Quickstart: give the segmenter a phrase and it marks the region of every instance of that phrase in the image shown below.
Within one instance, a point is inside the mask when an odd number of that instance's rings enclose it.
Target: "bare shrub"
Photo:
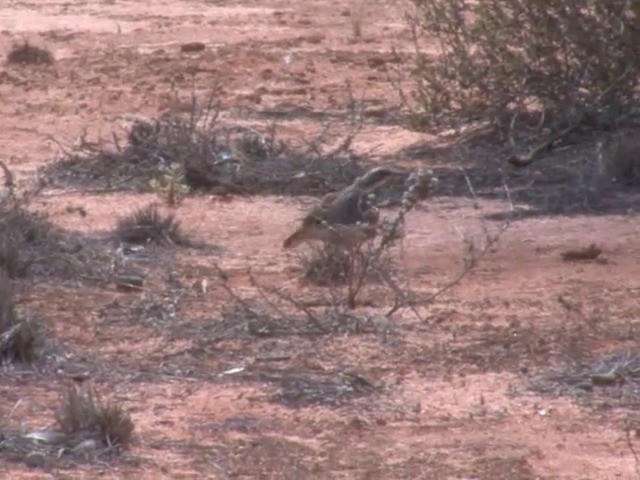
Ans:
[[[7,56],[7,62],[15,64],[47,65],[54,64],[54,59],[53,55],[48,49],[31,45],[26,41],[23,43],[18,45],[14,45]]]
[[[92,144],[81,138],[80,146],[73,148],[60,145],[66,154],[61,161],[45,169],[44,175],[56,182],[111,189],[131,188],[161,190],[171,204],[188,190],[204,190],[219,194],[267,194],[310,195],[323,194],[346,185],[363,172],[349,149],[354,137],[361,127],[360,117],[354,112],[347,122],[326,122],[314,138],[301,140],[297,146],[278,137],[276,124],[261,131],[244,125],[229,125],[220,121],[218,107],[212,95],[205,103],[198,102],[194,94],[190,112],[186,115],[166,115],[156,119],[136,119],[127,131],[128,145],[121,146],[114,134],[114,145]],[[168,172],[175,178],[168,183],[165,177]]]
[[[416,82],[412,100],[417,104],[412,123],[417,127],[452,128],[483,124],[499,131],[513,142],[546,138],[530,155],[514,155],[512,163],[519,165],[528,164],[562,138],[579,128],[614,128],[640,113],[638,90],[640,63],[637,47],[640,43],[639,11],[631,0],[600,1],[584,0],[573,2],[530,0],[495,0],[487,2],[448,0],[413,0],[415,14],[411,19],[418,56],[413,73]],[[427,54],[423,47],[436,41],[437,54]]]
[[[189,244],[188,240],[182,232],[179,224],[172,215],[163,216],[155,205],[150,205],[137,209],[134,213],[119,220],[117,225],[115,234],[121,240],[125,242],[137,244],[144,244],[152,242],[160,244],[183,245]]]
[[[76,388],[69,388],[65,394],[61,396],[59,408],[55,414],[56,421],[61,430],[70,438],[82,438],[86,437],[95,438],[107,447],[116,446],[127,447],[130,442],[134,428],[134,424],[129,414],[119,405],[108,403],[104,403],[90,391],[85,394],[80,393]]]
[[[551,368],[534,378],[531,386],[535,390],[556,395],[579,396],[584,401],[605,400],[619,408],[630,407],[636,409],[640,401],[640,352],[624,350],[603,355],[587,362],[583,359],[571,359],[568,363]]]

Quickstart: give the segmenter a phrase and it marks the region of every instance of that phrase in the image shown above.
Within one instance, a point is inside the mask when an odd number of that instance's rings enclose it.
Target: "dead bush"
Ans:
[[[148,206],[140,208],[130,215],[119,220],[117,225],[115,234],[121,240],[128,243],[139,244],[144,244],[152,242],[159,244],[182,245],[188,245],[189,241],[182,232],[179,224],[172,215],[163,216],[155,205],[148,205]]]
[[[416,13],[411,19],[417,51],[417,60],[413,73],[415,80],[413,123],[416,128],[458,128],[471,125],[488,125],[516,143],[546,138],[531,157],[536,157],[564,136],[578,128],[614,128],[640,114],[638,88],[640,65],[640,23],[639,12],[633,0],[616,0],[612,1],[582,0],[574,2],[531,0],[495,0],[484,2],[461,2],[457,0],[412,0]],[[515,157],[514,164],[527,163],[535,158]],[[433,46],[435,41],[436,52],[427,54],[423,46]]]
[[[570,361],[565,364],[553,367],[541,373],[534,378],[531,385],[532,389],[545,393],[556,395],[565,395],[579,398],[588,403],[601,404],[603,400],[609,404],[618,408],[637,408],[640,403],[640,352],[624,350],[607,354],[588,361],[583,359]]]
[[[15,64],[47,65],[54,64],[54,59],[53,55],[48,49],[31,45],[26,41],[19,45],[14,45],[7,56],[7,62]]]
[[[134,424],[129,414],[119,405],[108,403],[104,403],[90,391],[85,394],[80,393],[76,388],[69,388],[65,394],[61,396],[59,408],[55,414],[56,421],[62,432],[72,439],[81,439],[92,438],[98,440],[106,447],[120,446],[125,448],[129,445],[134,428]]]
[[[79,146],[72,149],[61,145],[65,153],[62,160],[44,170],[43,174],[55,182],[112,189],[128,188],[162,190],[172,204],[180,195],[192,190],[204,190],[219,194],[238,194],[319,195],[345,186],[363,172],[350,150],[351,142],[361,126],[360,118],[355,114],[346,122],[326,122],[317,136],[309,140],[303,138],[296,147],[278,137],[275,124],[261,131],[242,125],[226,125],[219,120],[217,107],[211,98],[203,105],[194,98],[191,112],[184,116],[176,115],[134,121],[127,132],[128,143],[122,147],[115,138],[113,147],[103,144],[96,145],[82,139]],[[172,178],[167,181],[167,172]]]
[[[42,343],[42,336],[40,331],[31,322],[18,318],[14,306],[12,285],[7,275],[0,268],[0,359],[11,361],[18,361],[28,363],[32,362],[39,354]]]

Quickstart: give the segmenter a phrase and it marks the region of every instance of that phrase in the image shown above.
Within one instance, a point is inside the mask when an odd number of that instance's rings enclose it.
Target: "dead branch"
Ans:
[[[263,299],[265,299],[271,307],[283,317],[287,316],[268,298],[265,292],[275,295],[278,298],[285,301],[295,307],[299,311],[303,312],[310,322],[323,333],[327,333],[329,330],[311,310],[304,304],[293,298],[293,296],[283,290],[276,287],[270,287],[259,284],[253,275],[249,272],[250,283],[256,288]]]

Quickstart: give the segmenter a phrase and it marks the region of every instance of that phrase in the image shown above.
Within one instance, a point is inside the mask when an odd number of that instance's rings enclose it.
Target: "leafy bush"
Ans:
[[[560,0],[493,0],[481,1],[439,0],[411,0],[417,9],[412,22],[418,56],[413,74],[417,84],[412,98],[418,104],[413,117],[414,127],[456,128],[478,122],[491,125],[504,133],[517,131],[516,126],[533,128],[553,134],[579,125],[602,128],[616,128],[629,117],[640,114],[639,76],[640,68],[640,4],[635,0],[579,0],[571,2]],[[425,52],[426,43],[437,48],[431,55]]]

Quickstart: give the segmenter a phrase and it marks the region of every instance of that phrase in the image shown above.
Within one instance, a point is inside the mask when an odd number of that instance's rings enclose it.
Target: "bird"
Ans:
[[[299,227],[283,241],[283,249],[290,249],[306,241],[315,240],[348,248],[352,248],[375,236],[376,232],[376,225],[379,219],[379,211],[372,203],[371,196],[376,190],[389,183],[395,178],[406,175],[402,171],[386,167],[376,167],[357,178],[352,184],[340,191],[327,194],[322,200],[319,205],[315,207],[303,218]]]

